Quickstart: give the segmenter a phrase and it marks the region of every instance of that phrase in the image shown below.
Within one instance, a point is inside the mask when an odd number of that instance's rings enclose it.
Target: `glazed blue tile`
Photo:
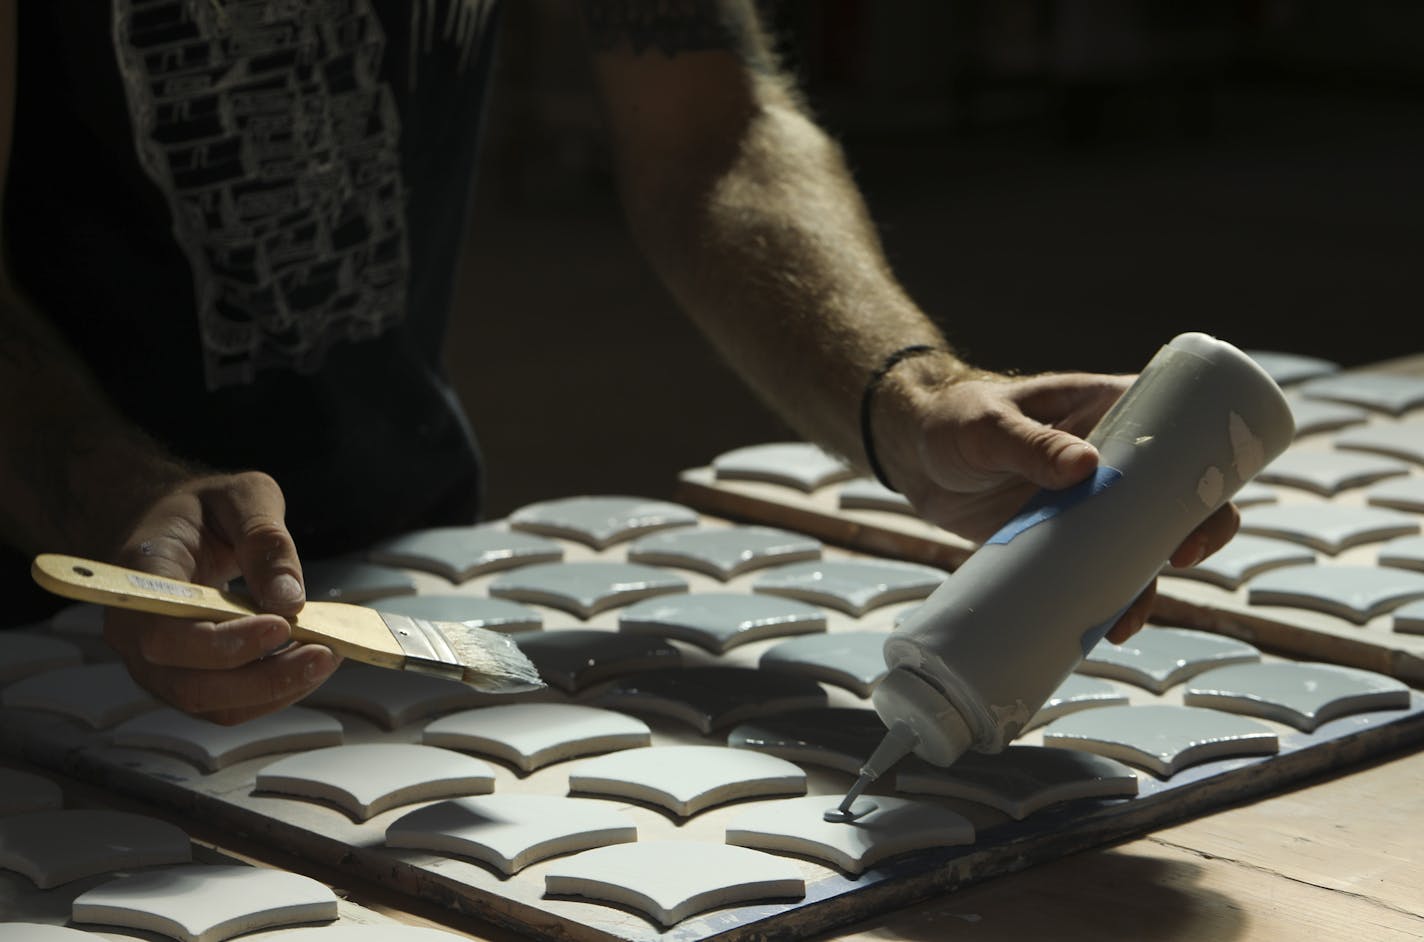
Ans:
[[[1315,451],[1289,450],[1279,456],[1257,474],[1256,480],[1266,483],[1291,486],[1327,496],[1382,480],[1409,474],[1409,466],[1395,459],[1345,451]]]
[[[1343,402],[1393,414],[1399,415],[1424,404],[1424,378],[1397,374],[1362,372],[1348,372],[1306,381],[1300,388],[1302,394],[1311,398]]]
[[[1377,559],[1380,565],[1419,571],[1424,571],[1424,536],[1398,537],[1380,546]]]
[[[1316,562],[1315,552],[1296,543],[1242,533],[1238,533],[1222,548],[1195,566],[1185,569],[1169,568],[1167,574],[1211,583],[1233,591],[1258,574],[1286,566],[1309,564]]]
[[[1406,478],[1387,480],[1372,486],[1365,492],[1366,502],[1374,506],[1406,511],[1418,514],[1424,514],[1424,476],[1417,475]]]
[[[1418,464],[1424,464],[1424,419],[1416,419],[1395,423],[1374,425],[1366,428],[1348,430],[1337,436],[1334,441],[1336,448],[1382,454]]]
[[[1287,397],[1294,421],[1296,438],[1344,428],[1369,422],[1371,412],[1359,407],[1337,402],[1304,398],[1294,395]]]
[[[758,576],[752,587],[754,592],[784,596],[830,607],[857,617],[875,608],[896,602],[926,597],[948,577],[944,571],[928,566],[891,560],[845,559],[792,564],[767,571]]]
[[[1236,756],[1275,754],[1279,749],[1279,738],[1271,728],[1256,720],[1211,709],[1165,704],[1143,704],[1090,710],[1064,717],[1044,729],[1044,744],[1085,750],[1143,768],[1165,779],[1184,768],[1204,762]]]
[[[1206,632],[1188,629],[1148,626],[1119,646],[1106,640],[1100,642],[1083,660],[1077,669],[1079,673],[1120,680],[1160,694],[1184,680],[1211,668],[1225,664],[1258,661],[1260,656],[1259,650],[1245,642]]]
[[[915,509],[905,496],[886,487],[873,478],[857,478],[846,483],[841,487],[838,497],[839,509],[862,510],[875,510],[917,516]]]
[[[1278,538],[1302,544],[1332,555],[1349,547],[1420,532],[1420,519],[1412,515],[1378,507],[1359,507],[1342,504],[1312,503],[1291,504],[1251,507],[1241,510],[1241,532],[1251,534]]]
[[[619,631],[686,641],[716,654],[748,642],[826,630],[826,613],[820,608],[790,599],[739,593],[695,593],[644,600],[629,607],[619,614]]]
[[[697,525],[699,517],[695,511],[679,504],[630,496],[579,496],[539,502],[520,508],[507,518],[509,526],[515,530],[574,540],[598,549],[663,529]]]
[[[1106,706],[1128,704],[1129,698],[1121,689],[1106,681],[1077,674],[1073,674],[1066,678],[1025,726],[1026,731],[1051,722],[1062,716],[1082,710]]]
[[[1184,704],[1223,710],[1285,723],[1305,732],[1312,732],[1321,724],[1343,716],[1381,710],[1409,708],[1410,688],[1396,679],[1373,672],[1339,665],[1291,662],[1273,662],[1248,665],[1236,665],[1215,669],[1199,676],[1190,682],[1184,695]]]
[[[966,753],[948,768],[925,767],[900,771],[895,780],[896,791],[969,800],[998,810],[1019,821],[1047,807],[1073,800],[1130,798],[1138,794],[1139,777],[1132,768],[1112,758],[1070,748],[1054,748],[1026,745],[1011,745],[998,754]]]
[[[535,665],[542,679],[551,685],[572,693],[617,676],[655,670],[670,670],[679,668],[682,662],[682,652],[663,638],[624,634],[607,630],[562,628],[517,636],[516,643]]]
[[[1424,573],[1384,566],[1318,565],[1287,568],[1264,574],[1251,583],[1248,590],[1248,600],[1251,605],[1275,605],[1316,610],[1360,624],[1411,601],[1424,598]]]
[[[782,530],[757,526],[727,527],[678,530],[650,535],[640,539],[628,549],[628,559],[633,562],[686,568],[707,574],[724,581],[741,573],[770,566],[820,558],[823,545],[816,539]]]
[[[739,724],[728,733],[727,742],[731,747],[766,752],[794,762],[827,767],[855,775],[884,737],[887,728],[873,709],[817,707],[774,714]]]
[[[780,442],[754,445],[736,449],[717,456],[711,465],[718,480],[748,480],[775,483],[809,493],[829,484],[854,476],[854,470],[841,459],[813,444],[800,442]]]
[[[1278,385],[1285,386],[1295,384],[1310,379],[1333,374],[1340,370],[1340,364],[1322,358],[1281,351],[1252,350],[1247,352],[1250,357],[1267,372]]]
[[[374,563],[430,572],[456,583],[463,582],[479,574],[531,563],[557,561],[564,557],[564,548],[554,541],[529,534],[516,532],[498,526],[487,525],[431,528],[410,533],[382,542],[368,551],[367,558]]]
[[[781,642],[763,653],[758,662],[761,669],[798,674],[844,688],[862,697],[868,697],[887,670],[882,648],[888,635],[884,632],[860,631],[843,631],[830,634],[807,635]]]
[[[688,584],[685,579],[667,570],[638,564],[594,560],[540,564],[524,567],[497,575],[489,584],[488,591],[491,596],[515,601],[540,604],[566,611],[584,619],[600,612],[654,596],[687,592]]]

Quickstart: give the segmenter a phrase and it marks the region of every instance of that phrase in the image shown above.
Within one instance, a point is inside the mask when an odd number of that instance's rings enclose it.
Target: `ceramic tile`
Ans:
[[[355,560],[338,559],[303,562],[303,576],[307,600],[358,603],[415,593],[417,589],[415,581],[409,574],[396,569]]]
[[[1371,426],[1366,428],[1349,430],[1338,435],[1334,441],[1336,448],[1362,451],[1390,456],[1418,464],[1424,464],[1424,419],[1418,418],[1397,423]]]
[[[1297,438],[1366,423],[1370,418],[1370,412],[1359,407],[1331,401],[1311,399],[1294,395],[1287,397],[1295,425],[1295,434]]]
[[[366,820],[388,809],[418,801],[486,793],[494,789],[493,769],[481,760],[451,750],[416,744],[383,742],[335,746],[306,752],[277,760],[257,773],[256,786],[257,791],[321,800],[338,806],[357,820]]]
[[[607,803],[566,797],[532,794],[509,794],[455,799],[436,803],[413,811],[394,821],[386,830],[386,846],[464,856],[483,862],[508,877],[534,862],[595,848],[638,840],[634,819]]]
[[[655,636],[685,641],[715,653],[721,653],[744,643],[771,638],[826,631],[826,613],[820,608],[791,599],[726,592],[722,593],[698,593],[646,600],[631,606],[620,613],[618,623],[620,632]]]
[[[13,870],[29,878],[38,888],[47,889],[78,879],[118,870],[185,862],[191,860],[191,844],[187,834],[178,827],[155,818],[108,809],[63,809],[40,811],[0,818],[0,869]]]
[[[727,826],[727,843],[777,853],[788,853],[811,857],[856,875],[888,858],[919,850],[969,844],[974,841],[974,825],[965,817],[932,803],[881,795],[861,799],[856,808],[873,804],[873,809],[849,823],[824,821],[824,813],[837,807],[839,797],[819,795],[759,804],[736,816]]]
[[[72,903],[73,922],[118,926],[157,933],[184,942],[215,942],[267,928],[336,920],[339,901],[329,888],[314,879],[294,873],[262,867],[195,864],[120,877],[80,894]]]
[[[484,695],[471,686],[457,681],[413,672],[385,669],[347,660],[319,687],[303,700],[305,706],[347,711],[364,716],[387,729],[394,729],[434,715],[477,706],[484,702]]]
[[[519,636],[517,642],[520,650],[528,656],[545,682],[562,690],[573,693],[614,677],[654,670],[678,669],[682,662],[682,653],[677,647],[660,638],[629,635],[604,630],[563,628],[556,630]]]
[[[689,588],[685,579],[669,571],[639,564],[598,561],[539,564],[500,574],[488,585],[491,596],[550,606],[586,619],[599,612],[654,596],[684,592]]]
[[[63,806],[63,795],[58,785],[43,776],[23,771],[0,768],[0,817],[39,811],[58,809]]]
[[[1259,472],[1255,479],[1266,483],[1292,486],[1328,496],[1353,488],[1409,473],[1409,466],[1393,458],[1346,451],[1315,452],[1300,450],[1287,450]]]
[[[1090,677],[1073,674],[1066,678],[1025,726],[1025,731],[1049,723],[1058,718],[1081,710],[1128,703],[1127,695],[1111,683]]]
[[[643,537],[630,546],[627,557],[630,561],[648,564],[681,567],[704,573],[724,581],[737,574],[774,565],[821,558],[822,543],[810,537],[768,527],[750,526],[676,530]]]
[[[546,875],[546,894],[556,897],[571,897],[629,908],[645,914],[661,927],[671,927],[692,915],[707,910],[766,900],[802,899],[805,894],[805,882],[799,867],[790,861],[746,848],[689,841],[663,841],[609,846],[585,852],[553,865]]]
[[[1236,492],[1231,501],[1239,508],[1257,505],[1278,503],[1279,495],[1273,488],[1255,481],[1249,481]]]
[[[364,924],[352,922],[342,922],[333,925],[272,930],[253,937],[252,942],[468,942],[470,936],[422,926],[390,924]]]
[[[540,502],[518,509],[507,518],[511,528],[527,532],[570,539],[599,549],[658,530],[696,525],[699,519],[696,512],[679,504],[628,496],[580,496]]]
[[[1288,352],[1253,350],[1247,352],[1275,381],[1278,385],[1285,386],[1338,372],[1341,365],[1325,359]]]
[[[1341,504],[1303,503],[1247,508],[1241,512],[1241,533],[1275,537],[1306,545],[1332,555],[1348,547],[1420,532],[1420,520],[1407,514],[1376,507],[1359,507]]]
[[[1379,549],[1377,560],[1379,565],[1424,571],[1424,536],[1399,537],[1382,545]]]
[[[838,499],[838,508],[856,510],[878,510],[915,516],[916,512],[909,500],[903,495],[886,487],[873,478],[858,478],[847,482],[840,488]]]
[[[1089,710],[1059,719],[1044,730],[1043,744],[1080,749],[1113,758],[1148,770],[1165,779],[1184,768],[1204,762],[1241,755],[1273,754],[1279,750],[1278,738],[1270,728],[1252,719],[1205,708],[1160,704],[1149,704]]]
[[[0,703],[8,707],[32,709],[64,715],[97,729],[105,728],[159,706],[158,702],[132,680],[122,664],[107,663],[66,667],[27,677],[5,687],[0,693]]]
[[[1237,665],[1215,669],[1199,676],[1189,683],[1183,699],[1186,704],[1255,716],[1288,724],[1310,733],[1321,724],[1340,717],[1368,711],[1407,708],[1410,703],[1409,688],[1398,680],[1369,671],[1331,664],[1283,662]]]
[[[801,442],[781,442],[748,446],[724,453],[715,458],[712,465],[716,479],[724,480],[753,480],[780,484],[809,493],[829,484],[851,478],[855,472],[846,462],[813,444]]]
[[[1188,629],[1149,626],[1120,646],[1105,640],[1098,643],[1077,668],[1080,673],[1120,680],[1159,693],[1205,670],[1227,664],[1258,661],[1261,655],[1256,648],[1244,642],[1219,635]]]
[[[1344,402],[1398,415],[1424,404],[1424,378],[1386,373],[1353,372],[1324,377],[1308,381],[1300,387],[1301,393],[1310,398]]]
[[[452,622],[503,633],[513,633],[540,630],[543,625],[543,615],[536,610],[507,600],[482,596],[447,594],[422,594],[372,601],[369,606],[383,612],[441,622]]]
[[[65,667],[76,666],[82,662],[82,654],[78,647],[65,639],[19,631],[0,631],[0,687],[21,678]]]
[[[1395,632],[1413,634],[1424,634],[1424,601],[1407,603],[1394,611],[1392,618],[1392,627]]]
[[[80,930],[57,925],[0,921],[0,937],[7,942],[99,942],[99,938],[93,934]]]
[[[52,616],[49,621],[50,629],[57,634],[86,637],[102,637],[105,609],[99,605],[87,603],[77,603],[63,607]]]
[[[1369,488],[1365,493],[1367,503],[1375,506],[1420,513],[1424,513],[1424,476],[1412,476],[1408,478],[1387,480]]]
[[[651,739],[650,729],[643,721],[616,712],[578,704],[544,703],[522,703],[490,706],[449,715],[426,724],[422,739],[425,744],[493,756],[527,772],[552,763],[579,756],[647,746]]]
[[[376,544],[366,555],[369,560],[378,564],[426,571],[443,577],[454,583],[464,582],[480,574],[532,563],[558,561],[564,557],[564,548],[558,543],[533,534],[516,532],[492,525],[428,528]]]
[[[927,597],[948,576],[944,571],[925,565],[890,560],[846,559],[791,564],[767,571],[758,577],[752,587],[755,592],[784,596],[830,607],[857,617],[872,609],[896,602]]]
[[[1185,569],[1168,568],[1167,572],[1172,575],[1206,582],[1234,590],[1258,574],[1277,568],[1314,563],[1317,558],[1315,552],[1298,544],[1239,532],[1221,549],[1195,566]]]
[[[206,772],[212,772],[239,761],[257,756],[337,745],[343,741],[343,727],[334,717],[316,710],[293,706],[234,726],[219,725],[166,707],[127,720],[112,731],[111,740],[117,746],[157,750],[177,754]]]
[[[613,708],[668,716],[689,724],[706,733],[754,717],[825,705],[826,696],[819,684],[808,679],[768,673],[742,667],[685,667],[680,669],[647,671],[618,678],[599,697],[600,701]]]
[[[861,631],[848,631],[831,634],[810,635],[781,642],[762,654],[758,663],[762,669],[800,674],[847,689],[862,697],[868,697],[887,669],[883,655],[883,647],[887,636],[885,632]]]
[[[794,763],[766,754],[721,746],[699,745],[675,745],[633,749],[578,762],[569,772],[569,793],[631,799],[664,808],[678,816],[690,817],[709,807],[744,800],[806,793],[806,774]]]
[[[1248,586],[1248,602],[1253,605],[1280,605],[1321,611],[1361,624],[1409,601],[1424,598],[1424,574],[1390,567],[1356,566],[1317,566],[1294,567],[1263,574]]]
[[[730,747],[768,753],[794,762],[827,767],[854,775],[884,737],[887,728],[873,709],[821,707],[780,713],[739,724],[728,733],[727,742]]]
[[[965,799],[997,809],[1018,821],[1048,806],[1072,800],[1130,798],[1138,793],[1138,776],[1131,768],[1111,758],[1073,749],[1010,744],[1004,751],[993,756],[969,751],[948,768],[925,767],[897,774],[895,784],[896,791]]]

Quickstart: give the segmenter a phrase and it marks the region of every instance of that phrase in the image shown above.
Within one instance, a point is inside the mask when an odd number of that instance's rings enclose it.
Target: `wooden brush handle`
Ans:
[[[32,576],[41,587],[60,596],[101,605],[170,616],[222,620],[256,614],[255,610],[234,595],[209,587],[164,578],[114,565],[76,557],[54,554],[41,554],[32,563]]]

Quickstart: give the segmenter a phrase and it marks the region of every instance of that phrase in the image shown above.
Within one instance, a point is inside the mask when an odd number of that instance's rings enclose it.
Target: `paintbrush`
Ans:
[[[308,602],[291,621],[293,641],[324,644],[342,657],[381,667],[424,673],[460,681],[490,693],[511,693],[544,687],[534,666],[509,637],[481,628],[385,613],[364,606],[332,602]],[[223,620],[260,613],[236,595],[215,588],[168,579],[114,565],[64,555],[41,554],[34,559],[31,575],[41,587],[60,596],[107,606],[175,617]]]

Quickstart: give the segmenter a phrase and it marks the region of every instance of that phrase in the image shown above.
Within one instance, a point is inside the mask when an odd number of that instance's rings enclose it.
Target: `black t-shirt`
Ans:
[[[330,556],[415,527],[475,519],[481,482],[475,443],[441,369],[440,351],[467,212],[496,19],[491,0],[47,0],[19,5],[17,96],[4,221],[11,270],[18,287],[55,323],[125,415],[181,457],[221,470],[261,469],[275,476],[288,498],[288,523],[304,556]],[[12,555],[0,588],[27,581],[27,566]]]

